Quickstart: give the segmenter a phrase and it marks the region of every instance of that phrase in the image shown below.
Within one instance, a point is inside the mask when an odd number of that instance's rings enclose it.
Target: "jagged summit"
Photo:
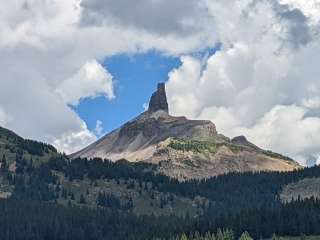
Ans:
[[[237,137],[232,140],[218,133],[215,126],[211,121],[203,120],[190,120],[185,117],[177,117],[169,115],[169,110],[164,83],[159,83],[156,92],[152,94],[150,101],[148,110],[102,138],[81,151],[71,155],[72,158],[82,157],[85,158],[100,158],[115,161],[123,159],[134,162],[141,161],[157,164],[159,172],[182,180],[195,178],[200,179],[230,172],[257,171],[267,170],[278,171],[289,171],[298,168],[299,165],[278,154],[274,154],[263,150],[251,143],[243,136]]]
[[[158,111],[161,110],[167,112],[165,113],[169,113],[169,109],[166,95],[165,84],[163,83],[159,83],[156,92],[152,94],[149,104],[149,108],[148,111],[149,113],[153,113]]]
[[[234,137],[231,141],[231,143],[238,145],[240,145],[254,148],[259,149],[257,146],[250,142],[249,142],[245,136],[236,136],[238,137]]]

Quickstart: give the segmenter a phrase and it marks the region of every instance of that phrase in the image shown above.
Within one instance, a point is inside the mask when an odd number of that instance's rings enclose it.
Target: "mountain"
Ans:
[[[25,139],[21,137],[15,133],[7,129],[0,127],[0,198],[6,198],[12,195],[12,192],[15,190],[14,185],[10,180],[14,180],[13,176],[18,173],[20,173],[25,169],[31,170],[31,168],[40,166],[40,165],[48,162],[52,158],[60,156],[56,149],[51,145],[31,140]]]
[[[0,126],[0,164],[5,160],[7,165],[12,165],[13,169],[17,161],[21,160],[22,161],[32,162],[33,165],[38,165],[49,160],[50,157],[57,156],[59,155],[56,149],[51,145],[31,140],[25,139],[21,137],[12,131],[4,128]]]
[[[153,184],[142,178],[139,182],[134,178],[123,177],[120,173],[125,173],[131,171],[133,175],[145,174],[152,175],[154,171],[150,164],[135,164],[124,161],[119,161],[112,163],[97,161],[90,161],[91,166],[80,164],[88,160],[75,161],[69,162],[67,156],[61,154],[51,145],[44,143],[23,138],[12,131],[5,128],[0,127],[0,199],[10,199],[10,197],[17,199],[28,199],[46,201],[53,201],[61,205],[68,206],[68,204],[76,206],[85,206],[93,209],[99,206],[107,208],[117,208],[124,211],[130,210],[137,215],[152,215],[157,216],[173,214],[177,216],[183,216],[188,213],[193,216],[197,216],[200,211],[198,208],[206,199],[198,197],[194,199],[164,192],[155,189]],[[93,175],[97,172],[106,170],[114,173],[114,177],[107,179],[94,179],[94,185],[91,177],[83,176],[79,179],[80,175],[89,171]],[[79,200],[83,197],[83,203]]]
[[[164,163],[160,160],[159,164],[149,163],[143,160],[130,162],[122,160],[112,162],[99,159],[76,158],[72,160],[60,154],[50,145],[24,139],[4,128],[0,128],[0,149],[4,156],[0,160],[0,209],[2,222],[0,230],[6,233],[4,239],[44,239],[85,239],[131,239],[176,239],[169,237],[184,233],[188,234],[199,232],[216,231],[220,228],[233,230],[237,239],[243,231],[247,230],[256,238],[269,239],[274,232],[283,235],[297,236],[303,233],[310,235],[319,235],[320,200],[309,198],[313,196],[319,198],[319,189],[320,167],[304,168],[289,172],[255,172],[231,173],[210,178],[203,181],[191,180],[183,182],[160,173]],[[184,139],[170,137],[161,142],[164,151],[183,152],[187,154],[214,156],[222,147],[227,148],[234,154],[246,151],[283,161],[291,161],[280,155],[262,150],[242,136],[230,140],[217,133],[213,139],[211,134],[203,135],[200,130],[192,135],[192,130]],[[188,164],[197,172],[197,167],[190,165],[205,159],[196,159],[192,158]],[[169,170],[165,169],[164,173],[168,174]]]
[[[261,149],[251,143],[243,136],[230,139],[218,133],[215,126],[211,121],[203,120],[190,120],[185,117],[177,117],[169,115],[169,108],[166,96],[165,85],[160,83],[157,90],[151,97],[148,110],[119,128],[106,135],[96,142],[82,150],[71,155],[72,158],[99,158],[117,161],[121,159],[125,159],[132,162],[146,162],[158,165],[158,171],[168,176],[182,180],[189,179],[200,179],[227,173],[232,172],[259,171],[291,171],[301,167],[297,163],[287,157]]]

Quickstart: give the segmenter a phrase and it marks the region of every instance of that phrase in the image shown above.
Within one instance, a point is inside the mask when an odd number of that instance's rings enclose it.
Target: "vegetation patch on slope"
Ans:
[[[270,157],[275,158],[282,159],[289,162],[294,162],[294,160],[289,157],[283,155],[278,153],[273,152],[269,150],[263,150],[253,145],[252,146],[240,145],[226,142],[224,143],[217,143],[213,141],[204,141],[189,139],[185,139],[171,138],[168,146],[171,148],[179,151],[188,152],[188,151],[196,153],[211,154],[213,155],[217,153],[219,149],[223,146],[227,147],[229,149],[235,154],[239,153],[239,152],[247,150],[248,151],[255,151]]]
[[[172,138],[168,146],[176,150],[188,152],[189,151],[197,153],[205,153],[216,154],[218,151],[220,147],[225,146],[229,148],[233,153],[237,153],[248,148],[245,147],[229,143],[218,143],[211,141],[204,141],[185,139],[180,139],[174,138],[173,140]]]
[[[268,150],[264,150],[262,151],[265,155],[275,158],[279,158],[290,162],[294,162],[295,161],[291,158],[287,156],[281,155],[283,154],[276,153],[272,151]]]

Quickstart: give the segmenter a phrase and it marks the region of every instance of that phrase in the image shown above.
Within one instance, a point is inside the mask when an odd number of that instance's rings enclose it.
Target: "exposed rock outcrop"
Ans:
[[[149,105],[149,109],[147,110],[151,113],[156,112],[160,110],[164,111],[167,113],[169,113],[169,109],[167,100],[165,88],[165,84],[163,83],[159,83],[158,86],[157,90],[152,96]]]
[[[250,142],[249,142],[245,136],[236,136],[238,137],[234,137],[231,141],[231,143],[236,144],[234,145],[246,146],[254,148],[259,149],[257,146]]]

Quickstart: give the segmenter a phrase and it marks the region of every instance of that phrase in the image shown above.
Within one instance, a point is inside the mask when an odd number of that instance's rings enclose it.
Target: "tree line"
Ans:
[[[193,180],[182,182],[157,173],[157,166],[144,163],[133,164],[124,160],[115,163],[98,159],[91,160],[81,159],[70,160],[63,155],[52,158],[47,162],[35,167],[31,160],[26,160],[19,156],[16,160],[16,170],[15,174],[3,168],[0,173],[15,187],[11,200],[0,201],[0,233],[4,233],[4,239],[122,239],[144,239],[163,238],[168,239],[183,235],[190,236],[197,232],[203,237],[209,232],[215,232],[219,229],[232,229],[234,237],[238,239],[247,230],[254,239],[269,238],[275,233],[279,235],[293,235],[298,236],[302,233],[310,235],[320,235],[320,203],[318,199],[299,200],[284,204],[279,200],[279,193],[283,186],[307,177],[320,177],[320,167],[314,167],[286,173],[263,172],[257,173],[233,173],[201,181]],[[67,198],[71,194],[61,190],[56,173],[63,174],[69,181],[89,179],[93,182],[99,179],[106,179],[135,181],[142,186],[149,186],[158,191],[190,198],[201,196],[209,200],[209,204],[198,218],[169,216],[165,217],[145,216],[136,216],[129,211],[133,203],[129,201],[127,206],[121,206],[118,199],[112,195],[100,192],[96,200],[98,210],[82,208],[72,206],[64,207],[53,204],[61,194]],[[84,205],[86,201],[83,195],[79,202]]]
[[[2,240],[112,240],[150,240],[154,239],[179,240],[233,240],[238,239],[245,240],[270,238],[277,239],[275,234],[283,236],[291,235],[300,236],[320,234],[320,203],[314,199],[294,202],[284,205],[278,210],[268,208],[247,210],[237,214],[230,214],[220,218],[214,218],[210,220],[203,218],[199,219],[181,218],[173,216],[158,217],[152,216],[136,216],[129,212],[124,212],[116,210],[104,209],[95,210],[86,208],[72,207],[66,207],[50,203],[27,200],[12,199],[8,200],[0,200],[0,231]]]

